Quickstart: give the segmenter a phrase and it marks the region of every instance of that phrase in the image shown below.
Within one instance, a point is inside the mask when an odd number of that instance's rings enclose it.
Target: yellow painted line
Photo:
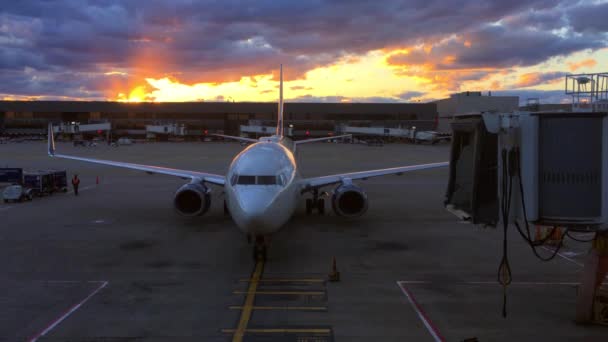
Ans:
[[[272,278],[269,278],[265,279],[261,279],[257,281],[260,282],[291,282],[312,283],[321,283],[325,282],[325,279],[316,279],[312,278],[308,279],[290,279],[278,278],[274,279]],[[251,279],[240,279],[239,282],[249,282],[254,281]]]
[[[250,320],[254,302],[259,279],[260,279],[262,274],[264,265],[264,261],[261,260],[257,261],[255,270],[252,277],[253,281],[249,284],[247,294],[237,329],[234,333],[232,341],[235,342],[242,342],[249,320]]]
[[[308,311],[306,310],[314,311],[318,311],[327,310],[327,307],[318,307],[296,306],[292,307],[288,306],[253,306],[252,309],[255,310],[295,310]],[[244,308],[243,306],[230,306],[229,309],[234,310],[240,310]]]
[[[263,328],[259,329],[245,329],[245,333],[278,333],[283,334],[288,333],[303,334],[307,333],[314,334],[323,334],[327,335],[331,334],[331,329],[317,328],[318,329],[313,328],[309,329],[305,328]],[[236,329],[222,329],[222,333],[234,333],[236,337]]]
[[[233,291],[233,294],[239,294],[256,295],[254,294],[263,295],[325,295],[325,291],[259,291],[251,292],[251,290],[247,291]],[[257,289],[257,281],[255,284]],[[254,282],[250,283],[254,285]],[[250,287],[251,289],[251,284]]]

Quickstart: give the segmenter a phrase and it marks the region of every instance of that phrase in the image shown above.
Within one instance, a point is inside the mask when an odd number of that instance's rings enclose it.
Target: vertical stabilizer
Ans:
[[[284,134],[283,113],[283,72],[282,65],[281,63],[280,70],[280,94],[278,106],[278,116],[276,134],[277,136],[282,137]]]

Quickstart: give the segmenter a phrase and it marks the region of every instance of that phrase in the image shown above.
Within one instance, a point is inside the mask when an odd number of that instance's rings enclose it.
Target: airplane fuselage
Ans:
[[[226,204],[231,216],[241,231],[247,234],[258,235],[266,235],[278,231],[293,215],[300,197],[300,177],[296,163],[294,144],[289,138],[273,136],[262,140],[249,146],[237,155],[233,160],[226,175],[225,190]]]

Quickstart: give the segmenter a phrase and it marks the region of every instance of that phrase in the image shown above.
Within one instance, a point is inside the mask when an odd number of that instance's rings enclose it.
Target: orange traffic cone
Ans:
[[[555,246],[559,246],[562,242],[563,244],[563,232],[561,227],[556,227],[553,229],[553,233],[552,235],[549,239],[549,244]]]
[[[541,241],[543,237],[542,236],[541,229],[542,229],[539,225],[535,225],[535,241]]]
[[[96,185],[100,184],[99,183],[99,176],[96,176]]]

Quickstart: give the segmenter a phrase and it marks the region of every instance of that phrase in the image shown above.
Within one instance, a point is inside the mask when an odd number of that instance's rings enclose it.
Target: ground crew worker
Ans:
[[[76,196],[78,196],[78,190],[80,182],[80,179],[79,179],[77,174],[76,173],[72,179],[72,183],[74,190],[75,197]]]

